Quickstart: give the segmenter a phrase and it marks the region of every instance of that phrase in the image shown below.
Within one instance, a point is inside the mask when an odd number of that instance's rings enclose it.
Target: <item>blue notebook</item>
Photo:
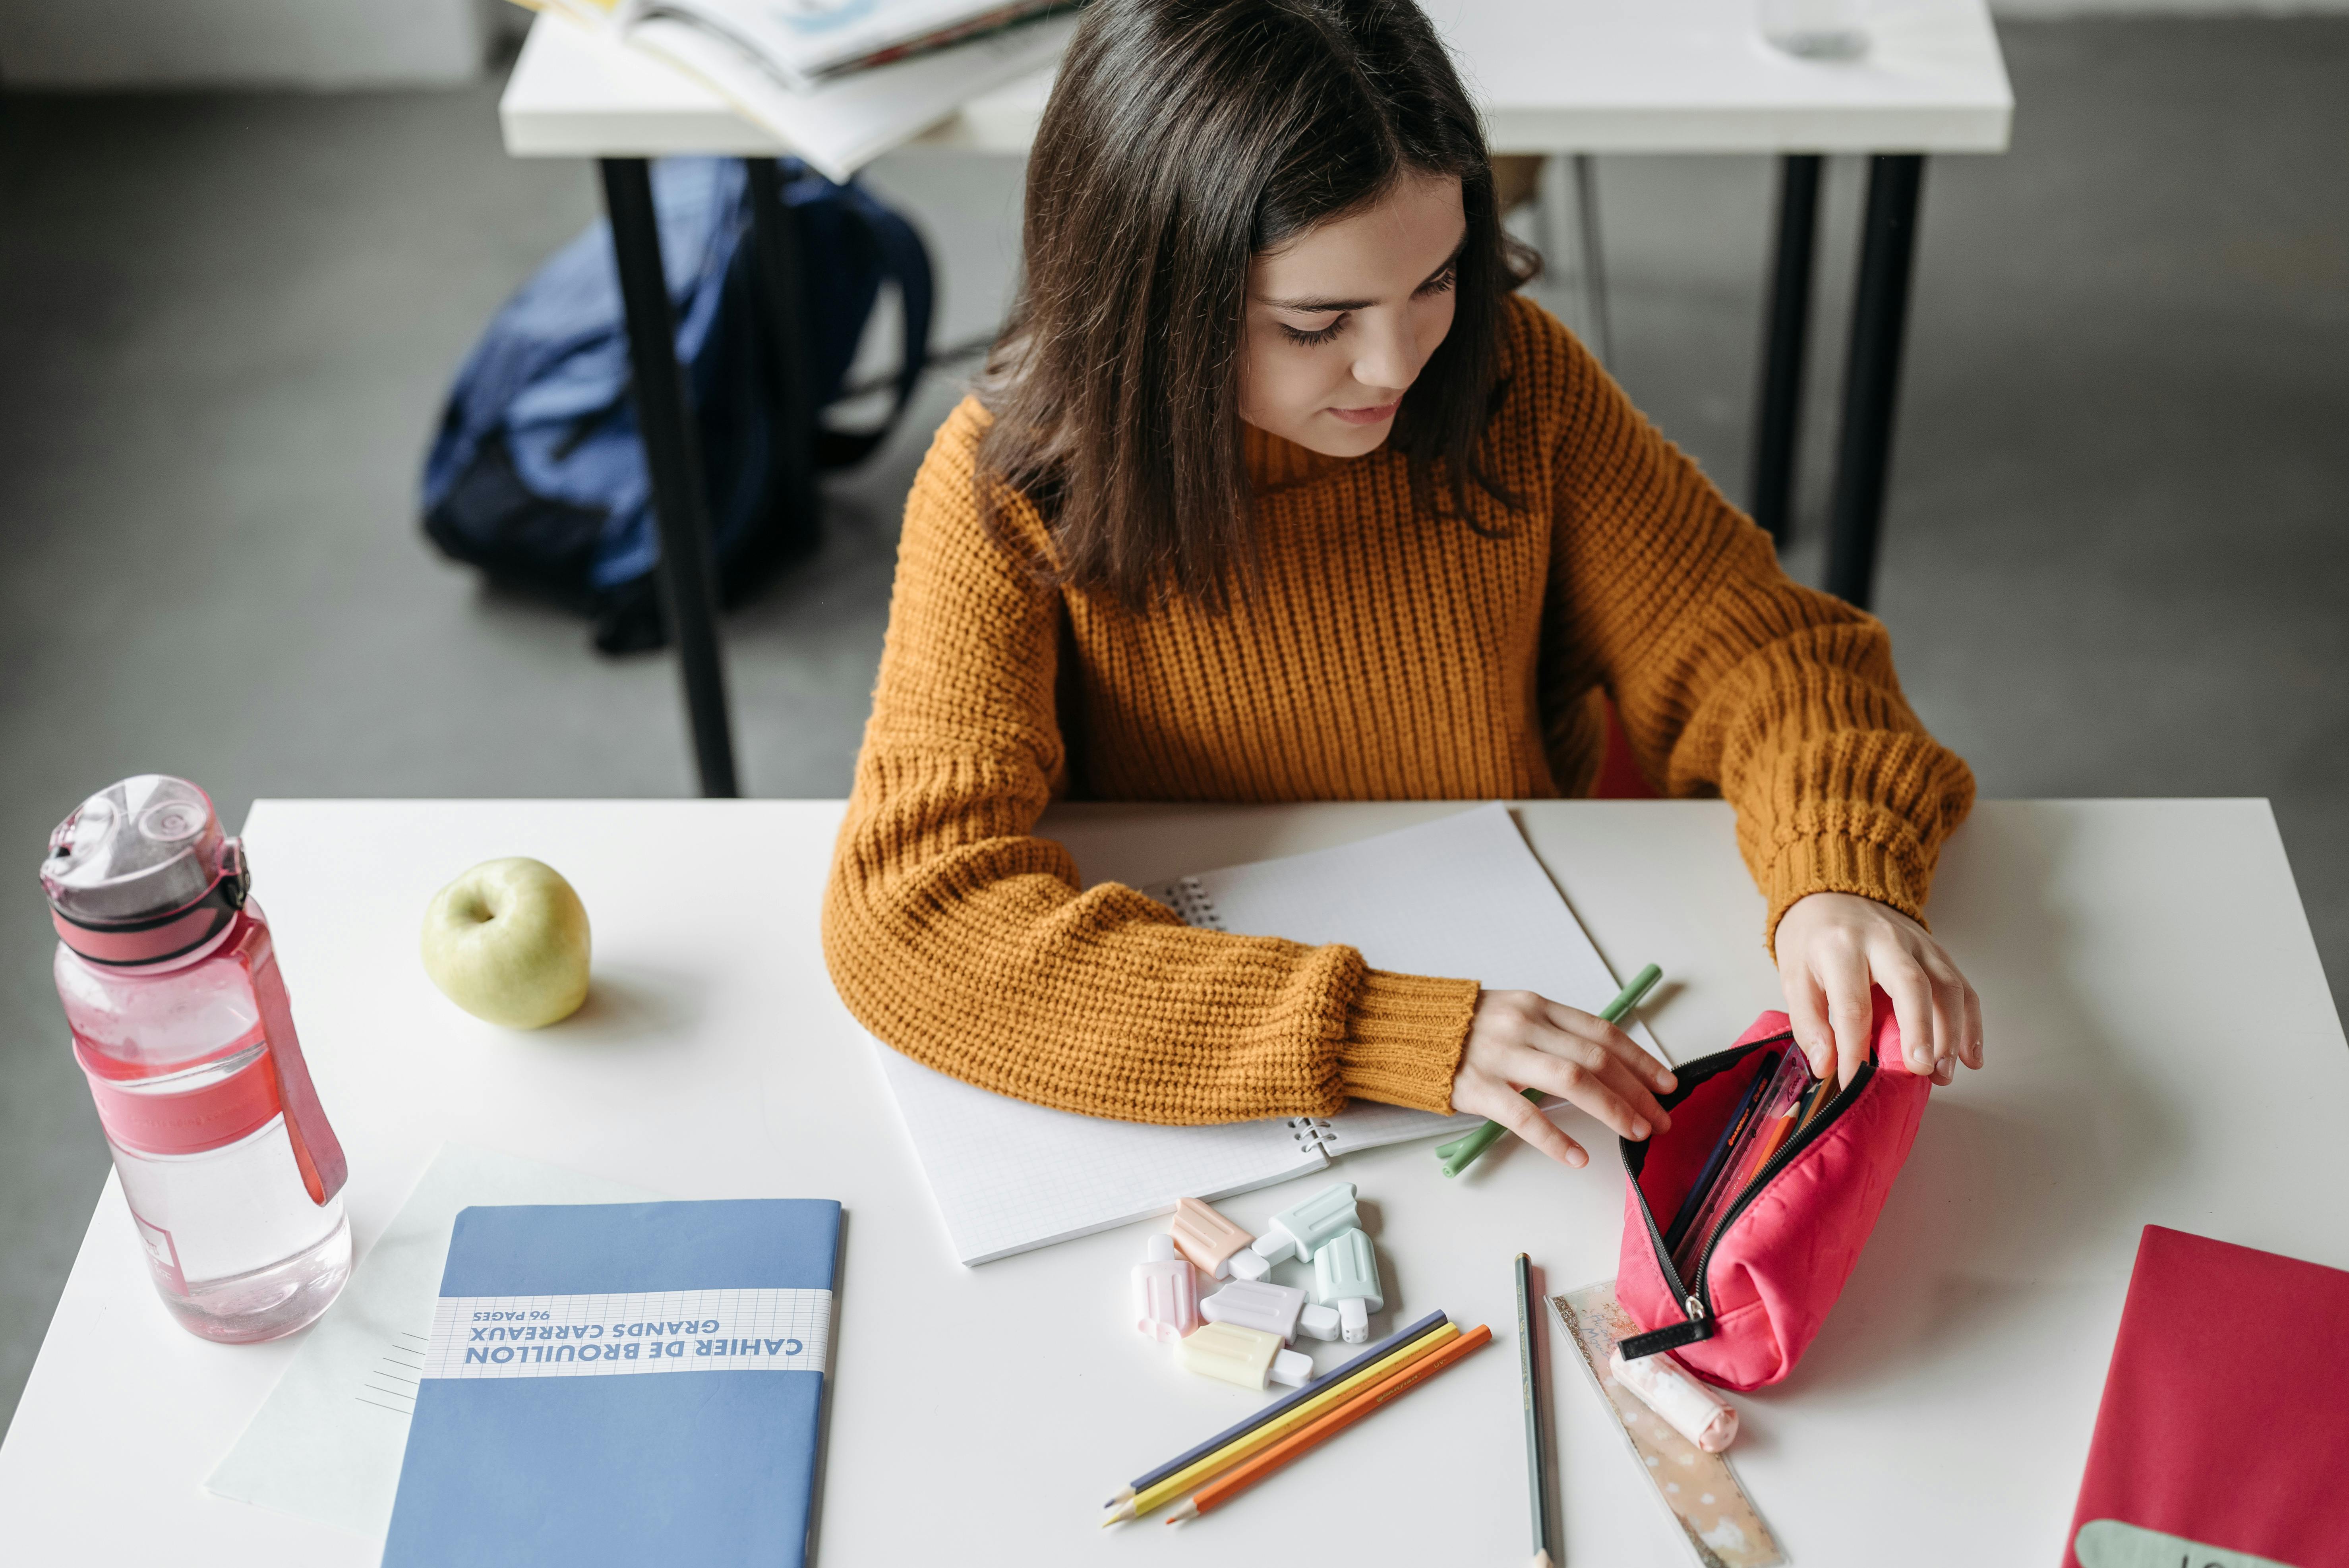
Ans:
[[[828,1200],[743,1201],[466,1208],[456,1221],[382,1562],[385,1568],[550,1565],[564,1568],[728,1568],[804,1563],[842,1209]]]

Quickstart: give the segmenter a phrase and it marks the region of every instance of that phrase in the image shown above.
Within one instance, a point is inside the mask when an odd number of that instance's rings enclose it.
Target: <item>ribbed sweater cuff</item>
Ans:
[[[1450,1110],[1449,1093],[1481,987],[1476,982],[1412,975],[1366,969],[1350,1006],[1346,1036],[1339,1046],[1340,1075],[1348,1096],[1439,1113]]]
[[[1775,954],[1775,934],[1781,917],[1792,904],[1809,894],[1825,892],[1852,893],[1879,902],[1922,922],[1923,887],[1918,885],[1902,856],[1889,847],[1871,840],[1822,835],[1795,840],[1785,845],[1760,880],[1770,904],[1764,934]]]

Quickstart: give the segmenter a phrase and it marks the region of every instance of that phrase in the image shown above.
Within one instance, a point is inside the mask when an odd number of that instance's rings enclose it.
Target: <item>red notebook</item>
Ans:
[[[2065,1568],[2115,1568],[2141,1562],[2255,1568],[2263,1562],[2298,1568],[2349,1568],[2349,1273],[2149,1224],[2144,1231],[2102,1399],[2064,1561]]]

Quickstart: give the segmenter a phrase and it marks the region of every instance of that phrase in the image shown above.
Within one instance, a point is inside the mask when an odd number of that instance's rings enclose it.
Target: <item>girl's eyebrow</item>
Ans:
[[[1292,299],[1271,299],[1265,302],[1274,309],[1303,314],[1339,313],[1371,308],[1379,302],[1368,299],[1348,300],[1316,297]],[[1465,235],[1450,255],[1423,279],[1419,287],[1423,288],[1456,263],[1466,244]]]

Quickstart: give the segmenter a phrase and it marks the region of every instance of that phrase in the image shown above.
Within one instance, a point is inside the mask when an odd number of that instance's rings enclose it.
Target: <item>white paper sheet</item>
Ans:
[[[456,1214],[467,1205],[631,1202],[658,1200],[664,1194],[509,1155],[448,1143],[440,1150],[384,1233],[359,1262],[348,1286],[307,1336],[278,1385],[204,1486],[216,1496],[275,1509],[380,1540],[388,1532],[417,1383]]]
[[[878,1043],[874,1046],[959,1260],[974,1265],[1167,1212],[1184,1195],[1214,1201],[1308,1172],[1349,1151],[1481,1126],[1481,1118],[1450,1117],[1359,1101],[1331,1119],[1270,1119],[1206,1127],[1157,1127],[1082,1117],[998,1096],[919,1065]],[[1150,891],[1195,923],[1313,944],[1350,943],[1375,967],[1399,972],[1475,978],[1492,988],[1526,988],[1594,1012],[1614,998],[1619,984],[1500,803],[1330,850],[1206,872]],[[1661,1057],[1643,1025],[1632,1021],[1629,1032]]]

